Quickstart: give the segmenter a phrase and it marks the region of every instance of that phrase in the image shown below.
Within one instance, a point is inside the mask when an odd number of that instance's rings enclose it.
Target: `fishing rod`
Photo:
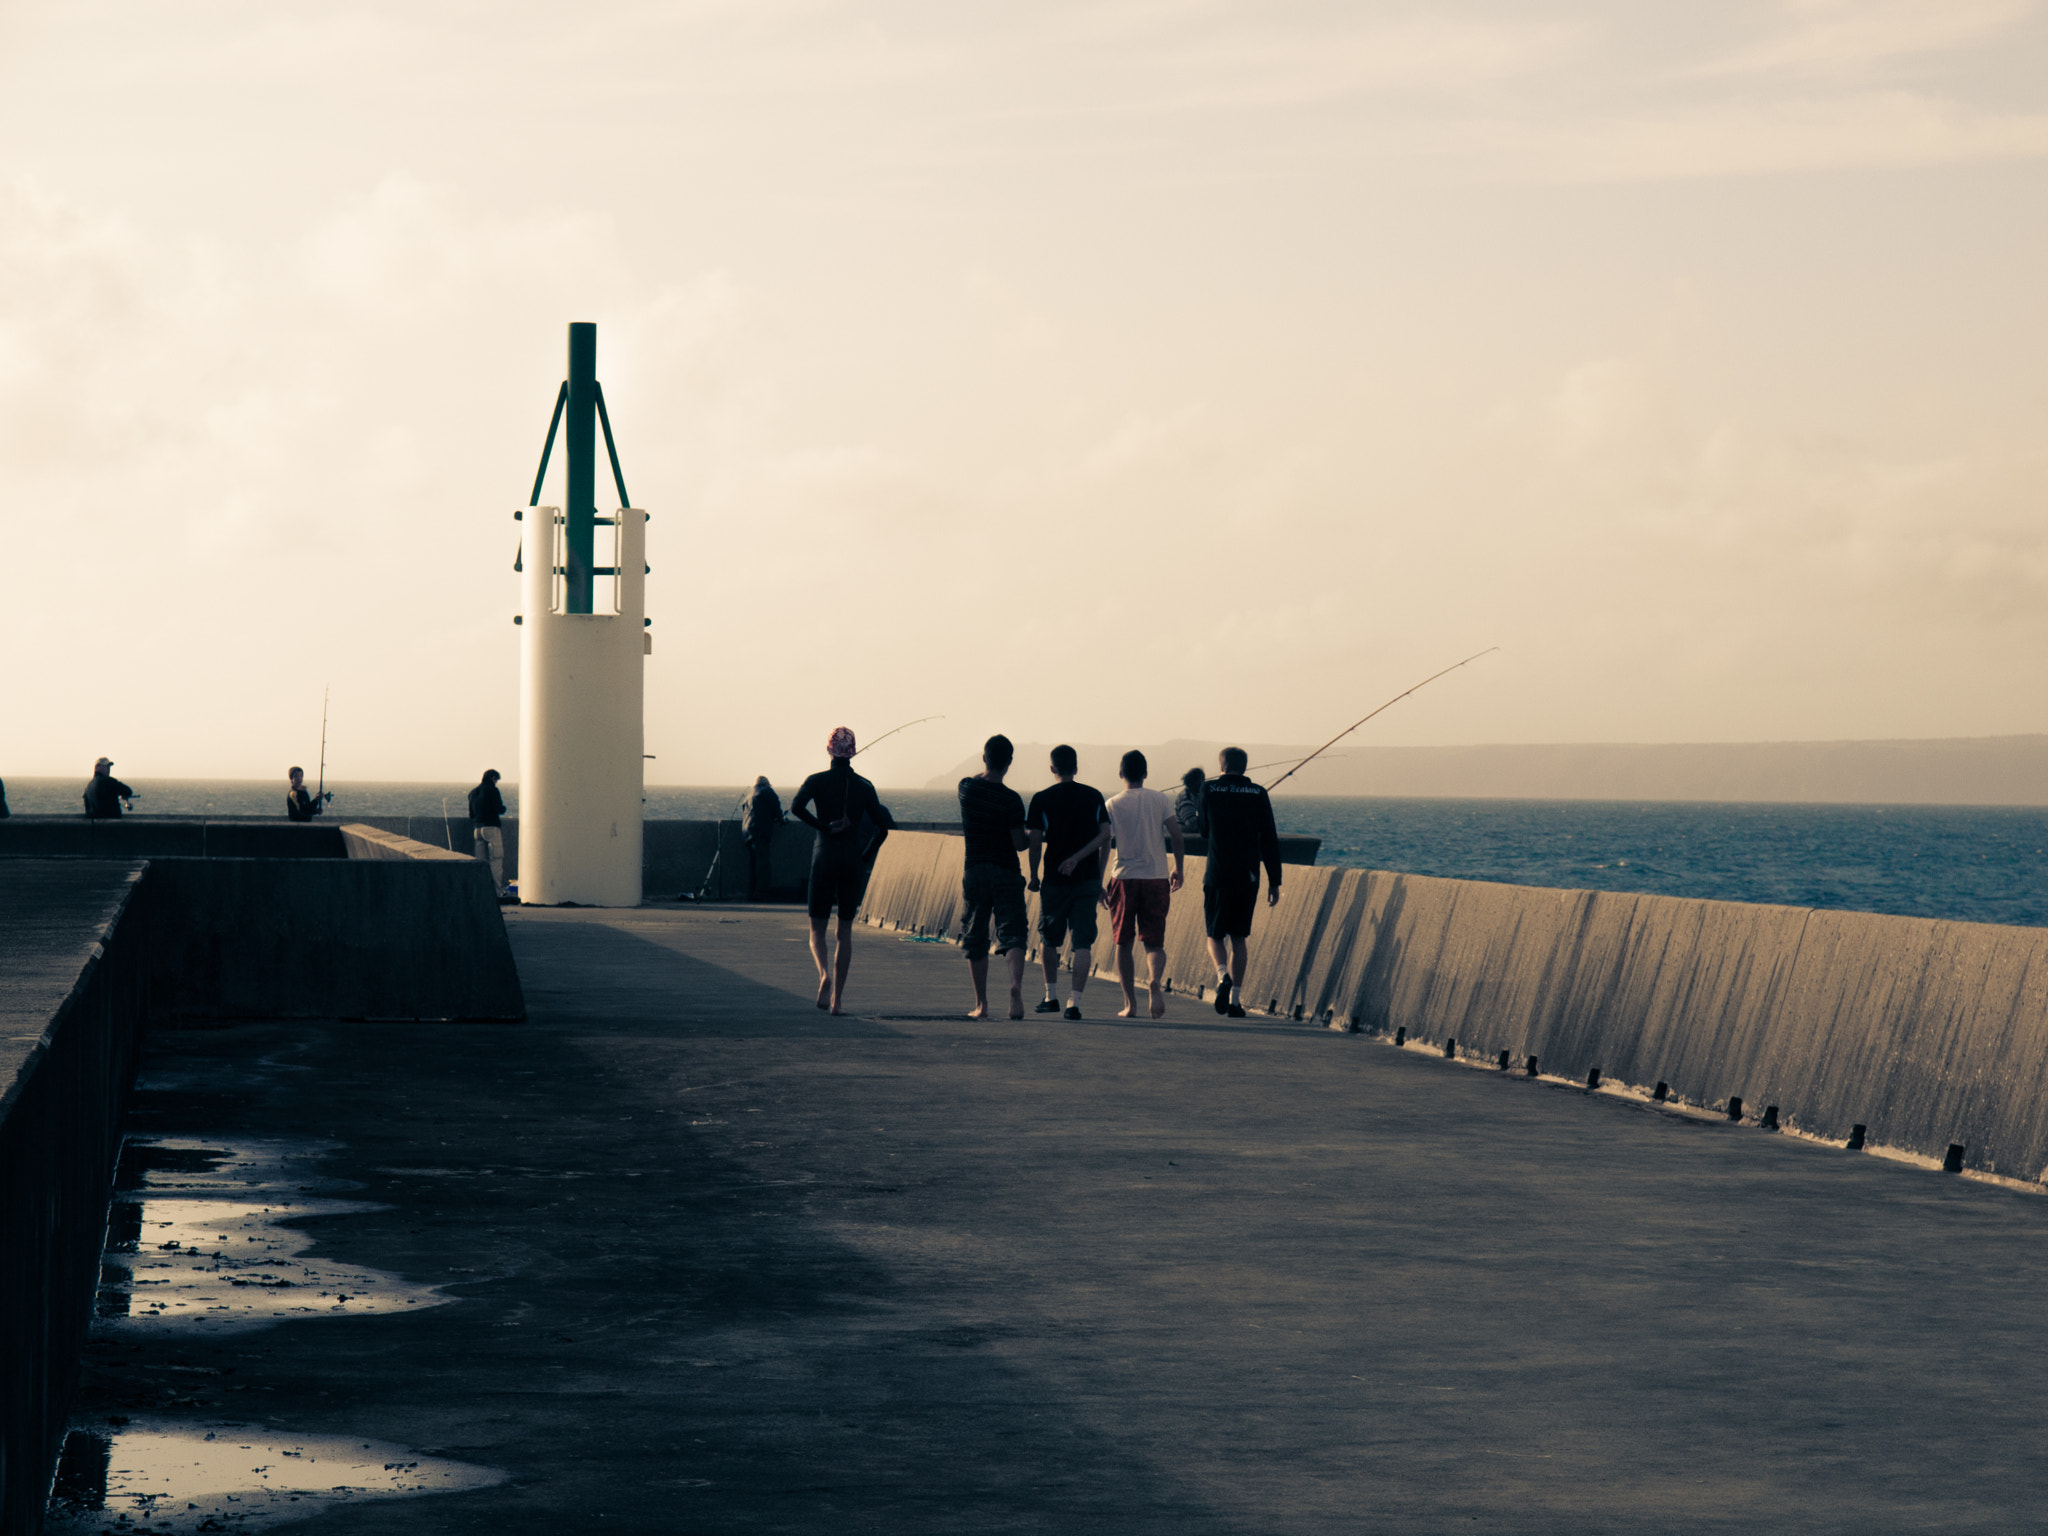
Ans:
[[[1256,772],[1262,769],[1277,766],[1281,766],[1306,762],[1306,758],[1275,760],[1263,764],[1253,765],[1245,770],[1247,774]],[[1343,753],[1332,753],[1331,758],[1341,758],[1351,755]]]
[[[877,745],[882,741],[904,729],[933,720],[937,720],[947,718],[942,715],[927,717],[922,717],[894,728],[856,751],[855,756]]]
[[[1378,714],[1435,680],[1499,649],[1498,645],[1492,646],[1430,676],[1381,705],[1335,736],[1298,763],[1272,785],[1266,787],[1269,793],[1337,742],[1349,735]]]
[[[332,683],[323,685],[323,707],[320,748],[319,785],[315,803],[323,808],[329,802],[324,788],[324,770],[325,750],[328,722],[328,709]]]

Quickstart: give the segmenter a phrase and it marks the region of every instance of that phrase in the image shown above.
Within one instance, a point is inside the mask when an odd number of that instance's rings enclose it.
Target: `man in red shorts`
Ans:
[[[1150,1017],[1164,1016],[1165,930],[1171,894],[1182,887],[1185,845],[1183,833],[1169,797],[1144,787],[1149,765],[1141,751],[1125,752],[1118,771],[1126,789],[1107,801],[1104,828],[1083,855],[1114,839],[1102,902],[1109,909],[1125,1006],[1117,1017],[1136,1018],[1134,944],[1142,942],[1147,954]],[[1167,868],[1166,843],[1170,837],[1173,850],[1172,869]]]

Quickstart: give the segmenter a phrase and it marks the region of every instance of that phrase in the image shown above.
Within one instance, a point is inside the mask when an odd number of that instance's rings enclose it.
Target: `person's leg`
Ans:
[[[1247,967],[1248,952],[1247,939],[1242,936],[1232,936],[1230,943],[1229,973],[1235,988],[1241,988]]]
[[[1020,1021],[1024,1016],[1022,990],[1026,961],[1025,948],[1020,944],[1005,951],[1009,975],[1009,991],[1010,995],[1009,1018]]]
[[[1049,883],[1042,885],[1038,934],[1044,989],[1043,999],[1037,1007],[1040,1012],[1058,1011],[1056,998],[1061,951],[1065,941],[1067,926],[1067,893]]]
[[[1088,982],[1092,969],[1092,950],[1098,931],[1097,914],[1100,895],[1100,887],[1092,883],[1081,887],[1074,902],[1071,923],[1072,952],[1070,958],[1069,1007],[1074,1017],[1078,1017],[1078,1001]]]
[[[1211,935],[1206,942],[1219,982],[1232,976],[1229,957],[1224,940]]]
[[[968,1016],[972,1020],[985,1020],[989,1015],[986,995],[988,970],[988,959],[986,953],[979,956],[970,956],[969,963],[975,999],[975,1004]]]
[[[1133,1018],[1137,1016],[1137,1007],[1135,985],[1135,961],[1134,956],[1135,934],[1128,938],[1119,938],[1117,945],[1117,970],[1125,1006],[1116,1015],[1121,1018]]]
[[[1166,954],[1164,948],[1147,946],[1146,951],[1148,970],[1149,1014],[1154,1020],[1163,1017],[1165,1012],[1164,982],[1166,965]]]
[[[823,914],[812,915],[810,922],[810,951],[819,976],[816,1006],[822,1009],[828,1007],[830,1002],[831,973],[826,941],[827,916]]]
[[[1041,965],[1044,981],[1045,997],[1048,1001],[1054,999],[1057,989],[1060,965],[1060,953],[1057,947],[1041,938]]]
[[[1005,957],[1009,986],[1009,1018],[1019,1021],[1024,1015],[1022,988],[1025,968],[1027,941],[1030,929],[1025,880],[1015,869],[992,873],[992,916],[997,942]]]
[[[853,917],[842,910],[838,923],[836,953],[834,957],[833,982],[830,1001],[830,1014],[841,1015],[844,992],[850,967]]]
[[[979,866],[969,866],[963,877],[962,944],[968,959],[976,1002],[968,1017],[974,1020],[985,1020],[989,1015],[986,997],[992,904],[983,872]]]
[[[1071,952],[1070,963],[1069,996],[1070,1002],[1076,1003],[1086,987],[1092,970],[1092,947],[1077,947]]]

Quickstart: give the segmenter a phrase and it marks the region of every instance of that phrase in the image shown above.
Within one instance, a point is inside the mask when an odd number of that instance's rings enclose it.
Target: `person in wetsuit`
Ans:
[[[1248,757],[1242,748],[1229,747],[1219,754],[1220,775],[1206,783],[1200,804],[1200,832],[1208,839],[1203,886],[1205,927],[1209,951],[1217,973],[1214,1011],[1232,1018],[1246,1016],[1237,994],[1246,973],[1248,940],[1258,896],[1261,865],[1266,873],[1268,906],[1278,904],[1282,874],[1275,817],[1266,790],[1244,776]]]
[[[895,824],[871,782],[851,770],[851,759],[857,750],[853,731],[844,726],[833,729],[828,738],[829,768],[807,777],[791,803],[791,813],[816,833],[809,880],[810,951],[819,971],[818,1007],[840,1015],[849,968],[852,926],[879,848]],[[838,911],[837,950],[828,960],[825,925],[836,904]]]

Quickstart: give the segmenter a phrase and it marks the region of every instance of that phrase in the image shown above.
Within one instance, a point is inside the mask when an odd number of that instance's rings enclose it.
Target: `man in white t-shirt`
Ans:
[[[1185,846],[1183,832],[1167,795],[1143,787],[1149,768],[1143,753],[1134,749],[1123,754],[1118,772],[1127,787],[1106,802],[1106,817],[1100,833],[1077,857],[1085,857],[1114,840],[1101,903],[1109,909],[1125,1006],[1116,1016],[1129,1019],[1137,1016],[1134,943],[1142,942],[1147,954],[1150,1017],[1164,1016],[1165,930],[1171,895],[1182,887]],[[1172,869],[1168,870],[1165,846],[1169,838],[1173,849]]]

